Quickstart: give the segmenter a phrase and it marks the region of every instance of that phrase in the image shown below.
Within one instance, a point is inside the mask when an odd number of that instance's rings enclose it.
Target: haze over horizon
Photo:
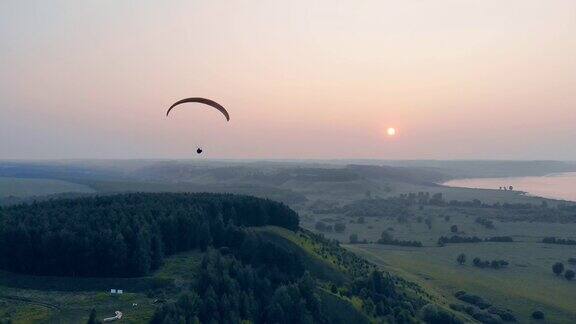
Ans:
[[[288,1],[171,1],[167,2],[67,1],[1,1],[0,5],[0,159],[133,158],[196,158],[196,144],[205,147],[205,158],[275,158],[473,159],[576,160],[576,7],[574,0],[518,0],[502,1],[458,0],[428,1]],[[227,124],[220,115],[202,107],[185,107],[169,118],[163,115],[172,102],[187,96],[211,97],[229,109],[232,120]],[[387,128],[394,127],[397,135],[387,136]]]

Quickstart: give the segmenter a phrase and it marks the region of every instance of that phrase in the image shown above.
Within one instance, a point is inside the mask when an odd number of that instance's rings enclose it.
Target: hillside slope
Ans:
[[[117,231],[118,242],[125,240],[125,252],[129,260],[147,260],[143,256],[153,257],[160,250],[168,254],[156,260],[159,264],[142,272],[122,272],[131,269],[129,261],[126,269],[114,268],[132,278],[84,278],[55,271],[60,276],[40,276],[25,266],[29,259],[13,260],[10,270],[23,273],[2,272],[0,283],[0,321],[11,321],[15,323],[37,323],[86,322],[92,309],[99,320],[121,310],[125,323],[188,323],[216,321],[226,323],[245,321],[256,323],[314,323],[431,322],[439,318],[456,323],[460,322],[453,314],[438,307],[430,313],[431,296],[413,284],[377,270],[373,265],[340,247],[338,243],[298,228],[297,215],[281,204],[251,197],[211,194],[131,194],[106,197],[94,197],[51,201],[2,209],[0,217],[4,225],[0,235],[5,241],[9,237],[36,237],[41,242],[56,242],[71,237],[81,237],[95,227],[105,231]],[[61,249],[43,250],[39,256],[53,260],[63,253]],[[176,233],[168,230],[151,231],[151,226],[170,228],[171,221],[178,225]],[[110,289],[123,289],[123,295],[110,294]],[[187,232],[186,228],[195,229],[198,225],[204,230]],[[36,249],[29,244],[25,254]],[[114,267],[114,259],[104,259]],[[153,223],[163,218],[166,223]],[[131,243],[130,237],[139,239]],[[10,253],[5,248],[0,253]]]

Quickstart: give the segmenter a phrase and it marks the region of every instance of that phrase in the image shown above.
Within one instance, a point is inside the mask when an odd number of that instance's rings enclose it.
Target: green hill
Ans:
[[[127,194],[114,196],[56,200],[0,209],[0,235],[4,248],[0,249],[1,267],[7,270],[0,273],[0,321],[19,323],[85,323],[93,308],[99,320],[121,310],[125,323],[188,323],[216,321],[226,323],[248,322],[257,323],[328,323],[411,322],[434,321],[434,316],[456,322],[460,321],[444,309],[432,315],[422,310],[431,300],[429,295],[414,284],[377,270],[371,263],[340,247],[338,243],[298,228],[298,216],[284,205],[267,200],[243,196],[219,194]],[[113,268],[98,278],[87,268],[67,263],[67,267],[56,266],[58,260],[84,260]],[[126,260],[116,260],[114,256],[118,251],[104,249],[98,233],[105,233],[117,243],[114,247],[123,251]],[[26,256],[36,255],[38,264],[45,263],[45,268],[28,267],[31,258],[17,258],[9,248],[18,249]],[[123,295],[110,294],[110,289],[123,289]],[[150,265],[146,268],[132,267],[142,262]],[[160,250],[162,257],[156,259],[157,266],[151,266]],[[87,241],[86,245],[77,245],[81,237]],[[18,244],[8,239],[19,239]],[[108,250],[110,254],[97,254]]]

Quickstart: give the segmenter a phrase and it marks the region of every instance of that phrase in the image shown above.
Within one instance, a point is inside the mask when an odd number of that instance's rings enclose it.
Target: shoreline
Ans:
[[[564,201],[573,203],[576,202],[576,172],[563,172],[561,173],[553,173],[543,176],[508,177],[486,178],[468,178],[452,179],[438,184],[440,185],[455,188],[482,189],[486,190],[505,191],[511,191],[497,188],[512,186],[513,188],[512,192],[523,195],[540,198]]]

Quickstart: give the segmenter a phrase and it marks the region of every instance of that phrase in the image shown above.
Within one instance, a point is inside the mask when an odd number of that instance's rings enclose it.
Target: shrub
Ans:
[[[339,233],[343,233],[345,231],[346,225],[343,223],[336,223],[334,226],[334,230]]]
[[[508,266],[509,264],[507,261],[503,260],[491,260],[493,261],[484,260],[484,261],[477,257],[473,259],[473,265],[480,268],[486,268],[490,267],[494,269],[498,269],[503,268]]]
[[[432,219],[433,218],[430,217],[426,218],[425,223],[429,230],[433,229],[432,228]]]
[[[572,270],[567,270],[564,274],[564,275],[567,280],[571,280],[574,279],[575,275],[575,272]]]
[[[349,240],[350,244],[355,244],[359,243],[358,236],[359,235],[355,233],[350,235]]]
[[[478,243],[483,241],[479,238],[475,236],[473,237],[466,237],[455,235],[451,237],[443,236],[438,239],[438,245],[442,246],[446,244],[447,243]]]
[[[512,322],[516,321],[516,317],[514,315],[510,310],[504,309],[497,307],[493,306],[488,309],[489,313],[497,315],[503,320],[505,321]]]
[[[463,254],[460,254],[457,258],[457,262],[461,265],[465,263],[466,261],[466,255],[462,253]]]
[[[459,324],[464,322],[448,311],[441,308],[433,304],[426,304],[421,310],[421,317],[425,323],[434,324]]]
[[[488,229],[494,229],[495,227],[492,221],[488,219],[481,217],[477,217],[479,218],[476,218],[475,222],[483,226]]]
[[[542,243],[552,244],[567,245],[576,245],[576,240],[566,239],[559,238],[553,237],[547,237],[542,240]]]
[[[532,316],[533,319],[539,319],[537,320],[544,319],[544,313],[542,311],[536,310],[538,311],[534,311],[531,316]]]
[[[558,276],[564,271],[564,267],[563,263],[559,262],[556,262],[552,267],[553,272]]]

